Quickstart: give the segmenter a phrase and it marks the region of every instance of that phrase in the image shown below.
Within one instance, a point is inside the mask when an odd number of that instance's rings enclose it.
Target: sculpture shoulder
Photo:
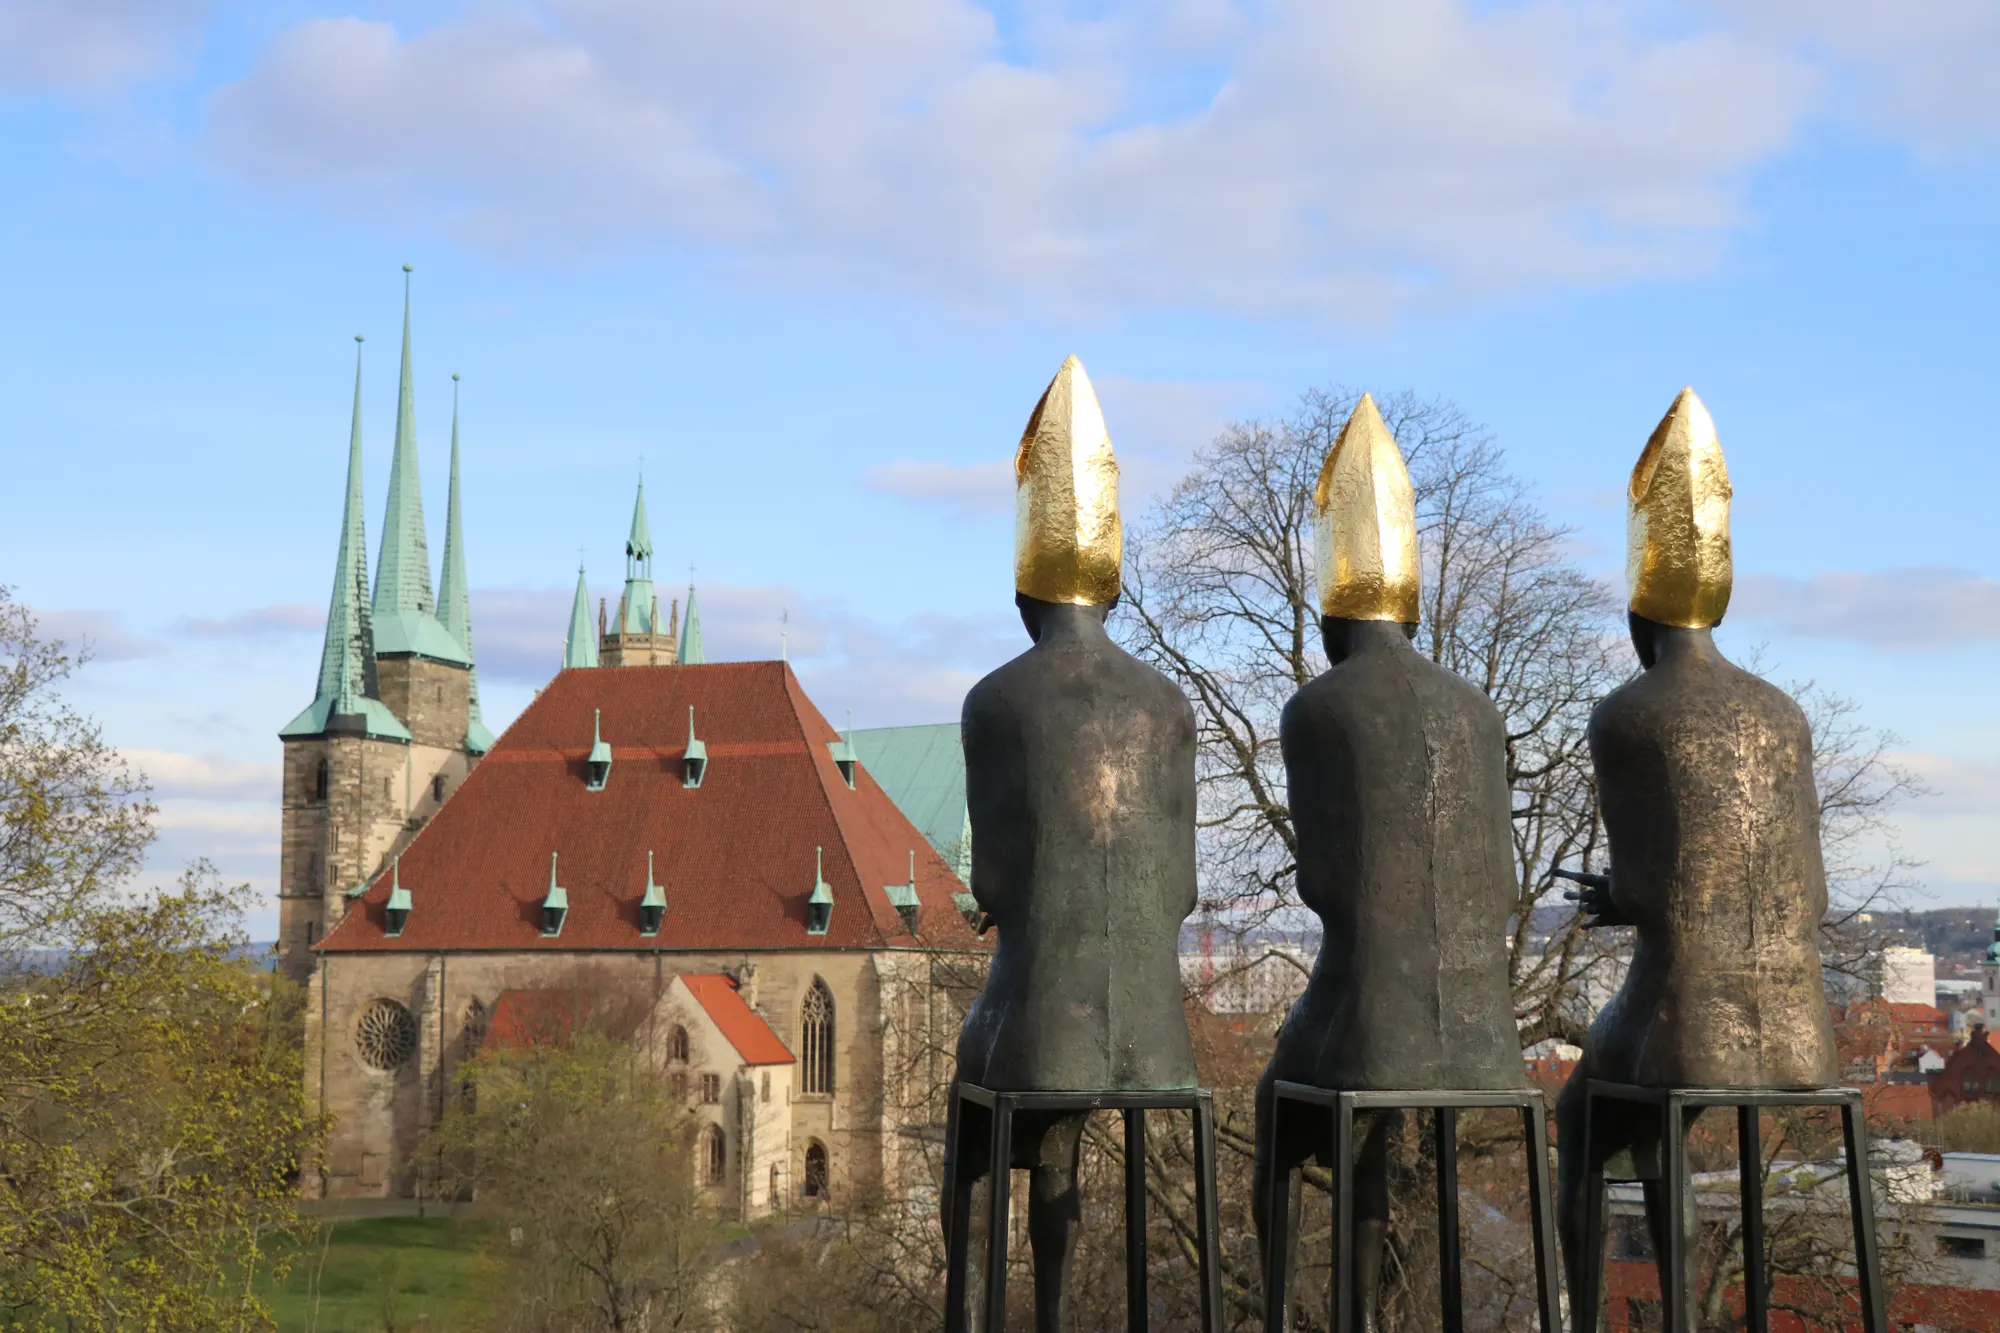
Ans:
[[[1061,712],[1092,695],[1120,697],[1154,714],[1179,716],[1192,731],[1194,714],[1184,692],[1168,677],[1110,642],[1079,650],[1032,647],[991,672],[972,687],[963,705],[962,720],[968,726],[983,718],[1049,710]]]
[[[1591,731],[1606,738],[1638,729],[1656,729],[1687,717],[1715,719],[1725,712],[1755,715],[1774,730],[1810,743],[1810,727],[1802,709],[1785,690],[1718,656],[1694,662],[1663,664],[1635,677],[1608,694],[1591,716]]]
[[[1375,731],[1388,721],[1401,720],[1427,725],[1448,719],[1486,740],[1504,744],[1504,726],[1491,700],[1461,676],[1420,653],[1370,654],[1337,664],[1302,687],[1286,705],[1281,718],[1281,729],[1303,733],[1324,730],[1347,731],[1359,727]]]

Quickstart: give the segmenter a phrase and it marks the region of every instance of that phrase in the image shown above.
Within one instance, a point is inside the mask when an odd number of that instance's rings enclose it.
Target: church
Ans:
[[[962,866],[962,764],[945,728],[892,728],[863,740],[828,723],[785,661],[707,662],[693,592],[662,614],[651,578],[653,552],[641,486],[625,550],[627,580],[616,611],[600,603],[595,627],[581,574],[561,670],[498,738],[481,719],[465,569],[455,405],[442,567],[433,590],[418,475],[407,277],[401,367],[387,506],[371,587],[364,536],[359,362],[342,516],[320,668],[312,702],[279,732],[284,749],[279,967],[309,986],[305,1064],[309,1098],[332,1119],[323,1169],[306,1188],[328,1197],[408,1195],[419,1188],[420,1145],[459,1088],[455,1066],[491,1044],[527,1039],[549,1016],[629,1000],[644,1016],[633,1032],[697,1115],[696,1177],[730,1214],[747,1219],[898,1181],[942,1118],[937,1053],[956,1030],[943,993],[986,949],[969,924]],[[885,756],[933,829],[919,828],[872,772],[867,753]]]

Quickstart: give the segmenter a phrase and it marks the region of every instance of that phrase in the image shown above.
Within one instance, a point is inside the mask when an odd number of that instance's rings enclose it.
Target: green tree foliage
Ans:
[[[686,1102],[631,1038],[583,1022],[581,1030],[552,1032],[483,1052],[461,1067],[461,1092],[429,1144],[429,1155],[444,1193],[476,1196],[482,1210],[498,1219],[495,1257],[506,1276],[506,1328],[521,1333],[713,1329],[710,1280],[718,1260],[719,1222],[697,1182],[694,1148],[699,1127]]]
[[[302,1092],[295,989],[246,965],[240,922],[246,890],[222,888],[206,865],[196,865],[172,891],[122,894],[152,834],[143,780],[125,767],[92,725],[63,706],[53,689],[80,661],[60,644],[38,640],[32,616],[0,589],[0,1026],[0,1324],[21,1329],[215,1330],[269,1327],[256,1284],[275,1267],[297,1222],[292,1179],[318,1138]]]

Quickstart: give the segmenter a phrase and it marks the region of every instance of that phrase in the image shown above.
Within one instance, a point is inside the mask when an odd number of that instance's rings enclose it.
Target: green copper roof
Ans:
[[[459,377],[455,372],[446,535],[439,589],[438,620],[463,650],[468,667],[469,708],[466,741],[468,751],[481,755],[492,747],[494,736],[482,721],[470,618],[461,517],[459,453]]]
[[[564,669],[583,667],[595,668],[599,665],[598,640],[590,622],[589,594],[583,568],[580,566],[577,586],[573,601],[570,623],[562,665]]]
[[[969,871],[969,845],[966,836],[965,771],[958,723],[855,730],[850,730],[847,742],[868,772],[963,880]]]
[[[648,523],[643,488],[643,476],[639,481],[631,527],[626,548],[628,559],[628,577],[650,574],[650,562],[653,552]]]
[[[411,350],[409,268],[406,264],[406,294],[397,416],[384,527],[379,550],[373,608],[374,647],[378,656],[412,654],[469,666],[468,654],[437,619],[428,564],[428,553],[421,497],[415,424]]]
[[[683,614],[676,661],[682,665],[705,664],[702,635],[694,587],[691,582]]]
[[[331,730],[408,741],[409,731],[376,698],[375,660],[371,640],[362,489],[361,378],[360,349],[358,336],[356,377],[343,519],[314,702],[280,731],[281,738],[319,736]]]
[[[620,630],[631,634],[651,634],[658,632],[655,623],[655,593],[651,577],[652,546],[641,477],[638,487],[630,532],[625,550],[627,557],[627,578],[621,603]]]

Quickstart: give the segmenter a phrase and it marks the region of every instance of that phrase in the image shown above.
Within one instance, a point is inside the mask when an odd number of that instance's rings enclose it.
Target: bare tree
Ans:
[[[1295,849],[1277,737],[1278,716],[1292,693],[1325,669],[1314,589],[1311,495],[1323,459],[1359,395],[1340,389],[1308,393],[1291,420],[1235,424],[1195,456],[1190,472],[1134,535],[1119,630],[1130,648],[1182,683],[1195,705],[1200,738],[1204,910],[1242,933],[1299,916],[1293,882]],[[1584,733],[1590,709],[1628,670],[1619,657],[1616,598],[1569,559],[1568,530],[1550,522],[1507,468],[1491,436],[1449,403],[1404,392],[1378,404],[1411,468],[1426,572],[1419,647],[1487,692],[1506,722],[1519,894],[1509,959],[1526,1040],[1580,1034],[1576,987],[1598,954],[1570,922],[1549,938],[1534,910],[1551,893],[1555,866],[1587,866],[1601,846]]]

